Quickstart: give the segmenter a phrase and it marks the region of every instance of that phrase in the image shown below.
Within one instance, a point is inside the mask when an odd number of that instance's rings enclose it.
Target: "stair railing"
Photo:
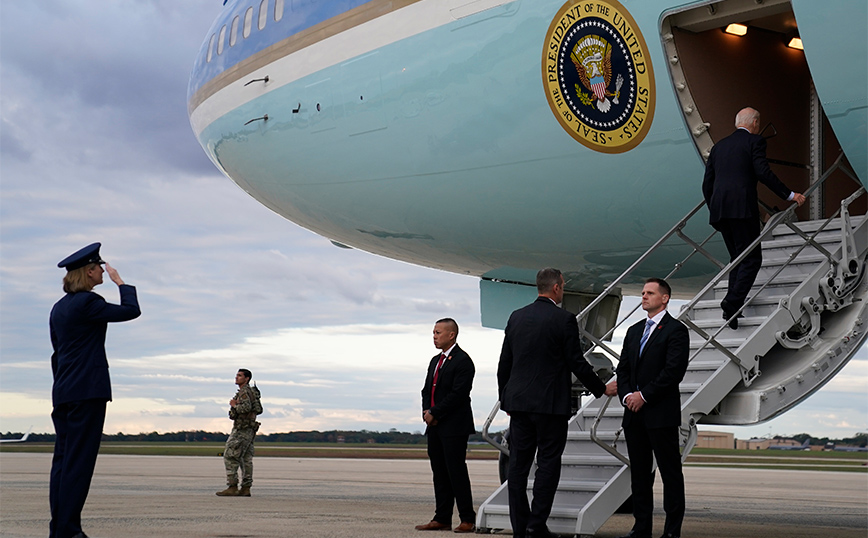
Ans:
[[[794,202],[785,210],[775,214],[767,223],[756,240],[731,262],[682,308],[676,318],[706,340],[690,357],[690,362],[703,350],[711,345],[722,352],[740,367],[745,386],[749,386],[760,374],[755,363],[751,365],[747,364],[717,341],[717,336],[726,328],[728,321],[724,321],[710,336],[688,317],[698,301],[727,275],[731,269],[745,259],[754,248],[761,248],[760,243],[772,234],[780,224],[785,224],[805,240],[758,290],[731,317],[736,317],[779,276],[784,269],[794,262],[799,253],[807,247],[812,246],[820,252],[833,264],[838,262],[833,255],[815,241],[816,237],[841,213],[840,208],[824,221],[812,235],[807,235],[793,223],[797,206]],[[842,164],[844,154],[840,153],[836,160],[817,182],[810,186],[804,193],[806,198],[819,188],[834,171],[840,168],[852,178],[854,177]],[[850,198],[860,195],[865,190],[860,186]]]

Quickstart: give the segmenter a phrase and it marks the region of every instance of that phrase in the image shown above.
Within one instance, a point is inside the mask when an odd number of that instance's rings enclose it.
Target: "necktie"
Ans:
[[[443,363],[443,362],[446,357],[445,353],[441,353],[439,361],[435,369],[432,386],[431,395],[431,407],[435,406],[434,399],[434,395],[436,388],[439,375],[439,371]]]
[[[640,341],[640,356],[644,350],[645,345],[650,335],[652,326],[655,324],[650,318],[646,322],[646,327]]]

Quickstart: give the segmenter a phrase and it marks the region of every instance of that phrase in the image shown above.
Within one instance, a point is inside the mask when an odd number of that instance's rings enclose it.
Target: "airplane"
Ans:
[[[865,43],[854,37],[865,33],[863,0],[827,2],[730,0],[681,4],[667,0],[623,2],[495,0],[342,0],[229,0],[211,27],[195,61],[188,87],[188,113],[196,137],[215,166],[266,207],[342,247],[351,247],[411,263],[481,278],[482,325],[500,327],[511,309],[512,284],[533,284],[536,271],[543,266],[559,267],[568,275],[567,292],[593,297],[700,199],[704,160],[714,141],[732,132],[735,112],[747,103],[755,107],[777,135],[768,142],[778,176],[795,191],[803,191],[812,177],[807,167],[842,150],[863,184],[868,180]],[[600,98],[584,85],[576,65],[600,66],[601,49],[586,39],[601,32],[579,27],[582,19],[604,25],[612,42],[610,82]],[[680,252],[676,250],[649,262],[649,274],[660,274]],[[798,213],[825,213],[840,193],[834,192]],[[720,31],[730,22],[747,23],[744,37]],[[687,279],[674,288],[685,298],[698,288]],[[586,57],[550,52],[567,43]],[[708,263],[689,276],[709,275],[717,269]],[[800,36],[804,51],[786,46],[793,36]],[[762,187],[763,199],[782,205]],[[551,75],[557,69],[566,73],[563,81]],[[709,229],[699,221],[687,229]],[[710,249],[723,252],[719,238]]]
[[[767,448],[770,450],[801,451],[810,450],[810,439],[806,439],[801,445],[771,445]]]
[[[217,168],[265,207],[344,248],[355,248],[396,260],[480,278],[481,325],[502,330],[511,312],[536,298],[535,276],[540,267],[560,267],[566,278],[565,308],[579,315],[581,329],[603,352],[617,324],[623,295],[637,294],[645,277],[670,275],[674,298],[689,300],[678,319],[690,325],[696,346],[682,389],[684,455],[696,440],[696,423],[740,425],[764,422],[806,399],[839,372],[867,339],[861,327],[868,295],[864,185],[868,184],[868,4],[863,0],[697,0],[228,0],[216,17],[194,61],[187,92],[188,114],[196,139]],[[708,225],[700,188],[706,160],[714,143],[734,131],[735,113],[747,105],[760,111],[772,169],[791,190],[812,194],[798,211],[759,186],[771,241],[779,249],[810,245],[810,255],[794,249],[779,270],[763,267],[763,278],[786,280],[787,289],[766,283],[756,293],[737,332],[721,326],[718,292],[727,269],[724,244]],[[616,410],[583,406],[573,419],[577,443],[597,444],[619,461],[588,506],[549,527],[567,534],[592,534],[630,492],[617,447],[600,444],[593,430],[618,440]],[[479,509],[479,529],[510,528],[497,499],[500,489]],[[797,258],[817,267],[781,274]],[[797,227],[789,237],[773,230]]]
[[[28,430],[21,438],[17,439],[0,439],[0,443],[12,443],[23,442],[27,441],[28,438],[32,430],[32,425]]]

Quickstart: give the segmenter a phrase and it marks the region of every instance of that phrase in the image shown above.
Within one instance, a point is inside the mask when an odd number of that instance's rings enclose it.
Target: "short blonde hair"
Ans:
[[[63,291],[66,293],[75,293],[85,291],[90,291],[92,288],[88,276],[88,271],[98,264],[93,263],[68,272],[63,279]]]

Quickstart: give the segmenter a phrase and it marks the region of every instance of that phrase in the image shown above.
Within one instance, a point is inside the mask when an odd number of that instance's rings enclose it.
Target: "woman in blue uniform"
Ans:
[[[88,492],[100,444],[107,402],[111,400],[111,389],[105,347],[107,323],[132,320],[140,315],[135,288],[124,283],[117,271],[99,257],[100,243],[92,243],[61,261],[57,266],[68,270],[62,282],[65,295],[53,307],[50,316],[50,333],[53,350],[51,361],[54,382],[52,392],[53,408],[52,417],[55,427],[56,437],[50,482],[50,538],[87,538],[81,527],[81,514]],[[121,305],[109,304],[91,289],[102,283],[105,270],[119,288]]]

